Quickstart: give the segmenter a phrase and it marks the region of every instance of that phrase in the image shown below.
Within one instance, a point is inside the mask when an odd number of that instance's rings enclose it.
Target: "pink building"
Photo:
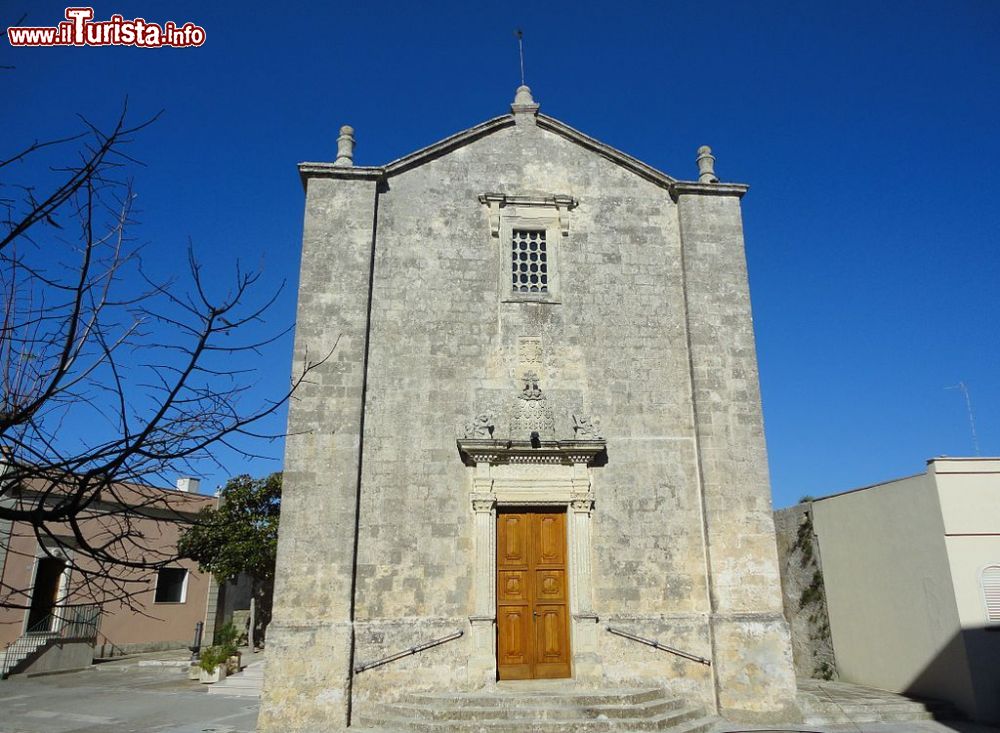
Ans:
[[[91,574],[100,569],[95,561],[72,548],[78,545],[67,528],[65,536],[54,530],[57,540],[38,537],[32,527],[23,523],[0,522],[0,651],[0,670],[3,674],[87,666],[94,656],[114,656],[139,651],[188,647],[192,642],[197,622],[205,622],[205,628],[214,629],[218,588],[209,575],[198,571],[197,564],[188,560],[172,561],[155,571],[105,567],[106,573]],[[156,562],[173,557],[180,534],[203,508],[215,506],[216,498],[197,494],[198,480],[179,479],[176,491],[136,485],[117,485],[106,493],[81,525],[85,539],[96,544],[121,534],[123,511],[128,511],[129,529],[135,539],[118,549],[126,558]],[[20,496],[31,502],[32,488],[27,487]]]

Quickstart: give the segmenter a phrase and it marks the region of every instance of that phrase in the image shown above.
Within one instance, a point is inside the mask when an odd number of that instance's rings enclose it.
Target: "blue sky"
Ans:
[[[0,116],[3,149],[76,130],[75,113],[107,125],[127,94],[134,120],[165,110],[134,148],[147,167],[135,171],[147,265],[164,275],[177,269],[189,237],[209,270],[226,278],[235,260],[264,270],[267,287],[288,282],[265,328],[278,329],[293,322],[303,198],[294,164],[303,160],[332,160],[341,123],[356,127],[358,164],[380,164],[507,110],[519,77],[513,29],[525,30],[528,81],[544,111],[679,178],[694,178],[697,145],[712,145],[721,178],[750,183],[744,217],[775,505],[921,471],[930,456],[973,454],[968,416],[961,393],[946,388],[964,380],[970,391],[982,455],[1000,455],[1000,171],[1000,4],[995,2],[681,3],[319,3],[121,2],[94,5],[98,20],[115,13],[155,21],[193,21],[207,30],[206,45],[195,49],[76,48],[14,49],[0,43],[4,100]],[[26,12],[29,26],[58,23],[65,5],[35,0],[5,0],[0,9],[4,28]],[[270,394],[287,380],[291,339],[283,340],[261,367],[260,388]],[[265,473],[280,467],[281,444],[261,446],[276,461],[230,462],[231,472]],[[225,473],[210,470],[204,490],[224,482]]]

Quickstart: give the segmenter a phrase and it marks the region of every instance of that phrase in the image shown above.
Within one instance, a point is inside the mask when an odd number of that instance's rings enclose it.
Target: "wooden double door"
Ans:
[[[566,511],[501,511],[497,514],[497,648],[499,676],[501,680],[556,678],[570,678],[570,656],[568,619]]]

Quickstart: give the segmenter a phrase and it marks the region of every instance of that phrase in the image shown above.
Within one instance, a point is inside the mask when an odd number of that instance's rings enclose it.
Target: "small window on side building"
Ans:
[[[186,599],[187,570],[180,568],[162,568],[158,571],[154,603],[184,603]]]
[[[982,573],[981,581],[987,619],[987,623],[991,625],[1000,625],[1000,565],[993,565],[985,568]]]

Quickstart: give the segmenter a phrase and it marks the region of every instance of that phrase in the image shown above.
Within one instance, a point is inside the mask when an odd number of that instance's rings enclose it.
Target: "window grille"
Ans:
[[[982,586],[986,609],[988,623],[1000,623],[1000,565],[994,565],[984,569],[982,573]]]
[[[535,231],[514,229],[512,233],[512,290],[517,293],[545,293],[549,292],[548,261],[545,230]]]

